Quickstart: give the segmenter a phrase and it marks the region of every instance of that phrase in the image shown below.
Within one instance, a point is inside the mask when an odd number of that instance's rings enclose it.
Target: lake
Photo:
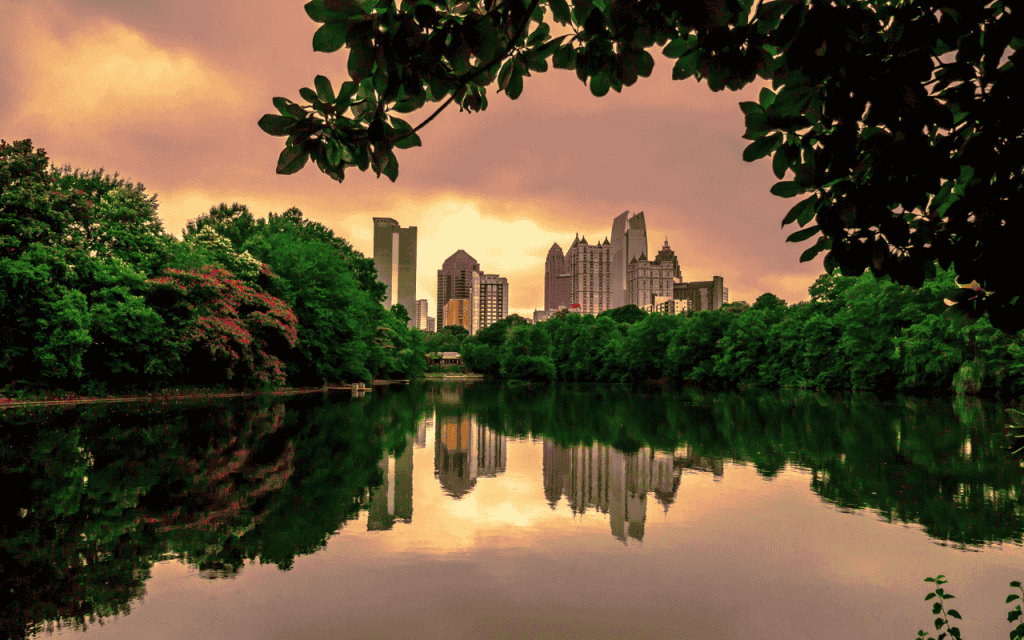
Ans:
[[[339,393],[182,403],[118,404],[0,411],[3,492],[9,497],[0,526],[1,636],[111,639],[568,638],[910,638],[933,625],[924,577],[945,574],[965,639],[1007,637],[1008,582],[1024,578],[1021,462],[1009,453],[1002,407],[975,399],[934,399],[787,391],[728,393],[623,385],[569,385],[516,389],[483,382],[428,382],[355,396]]]

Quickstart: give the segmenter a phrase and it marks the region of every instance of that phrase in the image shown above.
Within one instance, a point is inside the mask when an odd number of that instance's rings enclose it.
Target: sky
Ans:
[[[752,301],[769,291],[791,303],[808,299],[807,288],[823,270],[821,258],[800,265],[799,254],[813,242],[784,243],[795,227],[779,227],[793,201],[772,196],[770,159],[742,162],[744,124],[738,102],[755,99],[762,83],[737,91],[710,92],[705,82],[671,80],[672,61],[653,50],[655,73],[632,87],[596,99],[571,71],[554,70],[527,78],[523,93],[515,102],[488,86],[489,109],[471,114],[451,107],[419,133],[424,146],[397,152],[401,171],[396,183],[352,168],[340,185],[309,164],[294,176],[277,175],[274,168],[285,139],[267,135],[255,124],[265,113],[276,113],[271,101],[277,95],[302,103],[297,91],[322,73],[336,86],[347,80],[346,49],[329,55],[312,51],[312,37],[318,25],[305,15],[302,1],[242,0],[0,0],[0,137],[9,142],[29,138],[57,164],[119,173],[157,195],[164,228],[179,236],[185,224],[221,202],[246,204],[257,217],[295,206],[372,257],[372,218],[381,215],[418,228],[417,298],[428,300],[430,316],[436,316],[436,270],[459,248],[477,259],[483,271],[509,278],[509,312],[527,316],[544,305],[544,258],[555,241],[566,250],[577,233],[592,243],[609,236],[613,217],[627,210],[645,212],[650,253],[656,253],[667,239],[678,257],[685,282],[723,276],[731,300]],[[426,109],[405,118],[415,126],[430,113]]]

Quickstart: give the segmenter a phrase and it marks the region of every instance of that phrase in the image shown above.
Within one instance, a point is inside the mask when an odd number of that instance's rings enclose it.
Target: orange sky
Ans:
[[[774,180],[768,159],[751,164],[741,161],[743,118],[737,102],[753,99],[760,85],[738,92],[713,93],[703,84],[670,80],[671,62],[655,51],[655,75],[620,93],[594,99],[573,72],[557,70],[527,78],[523,95],[514,102],[489,90],[489,110],[473,115],[449,109],[421,132],[424,147],[399,152],[400,174],[396,183],[351,169],[343,185],[333,182],[310,165],[292,177],[273,172],[284,140],[264,134],[255,124],[262,115],[274,111],[270,98],[281,95],[298,101],[298,88],[312,85],[315,74],[328,75],[336,87],[347,78],[345,53],[313,53],[311,39],[317,25],[304,14],[301,1],[221,0],[162,2],[139,0],[0,0],[0,138],[10,141],[31,138],[58,165],[105,169],[143,183],[158,198],[165,227],[178,235],[187,220],[222,202],[244,202],[257,216],[297,205],[309,218],[325,223],[366,255],[372,256],[372,216],[387,216],[419,229],[417,297],[429,299],[429,314],[435,317],[436,271],[445,258],[461,247],[477,259],[484,271],[509,278],[511,311],[528,316],[543,305],[543,261],[553,241],[567,249],[577,231],[592,242],[608,236],[613,217],[625,210],[645,211],[650,251],[657,252],[666,237],[679,258],[685,280],[706,280],[722,274],[731,299],[752,301],[768,290],[791,302],[807,299],[807,288],[822,270],[821,258],[801,266],[797,257],[811,243],[787,244],[779,222],[794,202],[769,195]],[[415,126],[426,114],[406,118]]]

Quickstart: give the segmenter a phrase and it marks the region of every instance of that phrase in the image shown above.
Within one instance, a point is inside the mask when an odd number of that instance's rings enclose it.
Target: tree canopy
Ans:
[[[1024,327],[1024,286],[1011,253],[999,249],[1022,241],[1020,180],[1024,157],[1024,127],[1013,106],[1014,89],[1024,78],[1018,51],[1024,39],[1024,14],[1013,1],[941,0],[687,0],[421,0],[399,4],[391,0],[312,0],[304,6],[309,17],[321,25],[312,38],[313,49],[327,53],[347,48],[349,79],[336,87],[322,74],[299,92],[303,105],[279,96],[272,100],[279,113],[265,115],[258,123],[269,134],[287,137],[276,172],[294,174],[311,158],[320,170],[339,182],[351,166],[396,180],[399,166],[395,150],[421,145],[418,132],[452,103],[469,112],[486,110],[488,86],[516,100],[524,89],[524,79],[553,67],[572,71],[598,98],[652,75],[655,47],[673,63],[673,79],[705,81],[713,92],[767,82],[756,102],[741,102],[749,145],[742,154],[746,162],[768,157],[779,181],[770,191],[781,198],[800,198],[781,222],[800,226],[787,241],[814,241],[799,259],[807,262],[824,251],[825,270],[853,277],[868,270],[914,287],[935,276],[935,266],[956,271],[963,288],[950,301],[974,318],[987,312],[994,326],[1013,332]],[[414,126],[399,116],[428,108],[434,108]]]

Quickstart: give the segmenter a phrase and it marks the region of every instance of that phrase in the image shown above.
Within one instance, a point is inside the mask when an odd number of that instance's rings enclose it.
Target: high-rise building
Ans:
[[[509,286],[506,278],[493,274],[482,274],[480,281],[480,290],[479,305],[477,315],[477,326],[479,331],[508,316],[508,296]]]
[[[663,263],[668,262],[672,264],[673,268],[673,278],[681,282],[682,280],[681,270],[676,256],[670,247],[666,236],[665,242],[662,248],[656,256],[654,261],[658,263]]]
[[[459,324],[466,327],[471,335],[508,316],[509,285],[506,278],[493,274],[486,274],[481,271],[479,263],[461,248],[447,259],[438,271],[437,308],[444,311],[441,327],[451,324]],[[463,300],[465,304],[455,305],[449,313],[448,303],[454,300]]]
[[[611,245],[607,239],[590,246],[585,237],[576,236],[565,257],[565,267],[571,283],[570,296],[570,305],[578,305],[582,313],[596,315],[611,308],[610,272],[611,264]]]
[[[414,326],[423,331],[427,331],[428,305],[428,301],[425,299],[416,300],[414,318]]]
[[[472,318],[471,310],[479,306],[480,278],[482,274],[479,263],[466,252],[460,249],[446,259],[437,273],[437,307],[441,323],[439,329],[450,324],[459,324],[465,327],[471,334],[475,333],[476,326],[468,320]],[[448,302],[453,299],[465,300],[468,306],[464,311],[460,309],[459,313],[466,313],[467,323],[453,321],[449,322]]]
[[[627,304],[627,271],[630,261],[634,258],[639,259],[641,255],[648,256],[646,227],[643,212],[633,213],[626,211],[615,218],[613,222],[611,240],[610,304],[608,308],[617,308]]]
[[[720,309],[725,300],[724,279],[720,276],[713,276],[713,280],[687,283],[681,282],[674,285],[673,297],[678,300],[688,300],[690,310],[695,312],[699,311]]]
[[[470,334],[474,333],[474,327],[472,310],[472,306],[470,300],[461,298],[452,298],[444,305],[442,327],[458,325],[464,327]]]
[[[435,317],[427,317],[427,327],[426,331],[431,333],[435,332]]]
[[[572,279],[571,274],[567,273],[565,258],[561,247],[555,242],[548,253],[545,265],[545,310],[555,310],[562,306],[567,306],[572,303],[571,293]]]
[[[402,304],[410,316],[409,327],[415,326],[414,307],[416,296],[417,227],[401,228],[396,220],[389,218],[374,218],[374,262],[377,272],[377,279],[386,285],[385,307],[389,309],[396,303]]]
[[[642,254],[639,259],[634,258],[630,261],[627,271],[627,295],[626,304],[632,304],[642,308],[653,303],[656,297],[673,298],[674,287],[673,266],[672,261],[651,262]]]

